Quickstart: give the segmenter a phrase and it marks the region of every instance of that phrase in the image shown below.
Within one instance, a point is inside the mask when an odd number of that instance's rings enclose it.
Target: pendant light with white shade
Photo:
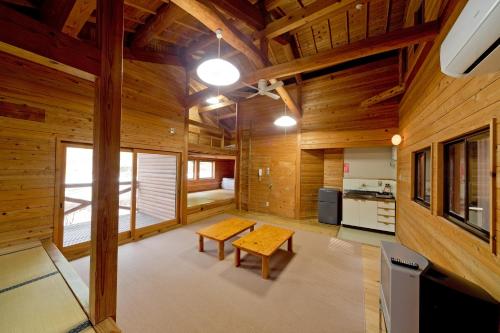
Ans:
[[[240,76],[240,72],[233,64],[228,61],[221,58],[220,55],[220,48],[222,36],[222,32],[221,28],[216,30],[216,35],[218,39],[218,54],[217,58],[208,59],[201,63],[197,68],[197,74],[200,79],[206,83],[211,85],[218,86],[227,86],[232,84],[239,80]]]
[[[291,127],[296,125],[297,123],[297,121],[293,118],[287,115],[287,110],[286,105],[285,103],[285,108],[284,115],[281,116],[274,121],[274,125],[280,127]]]

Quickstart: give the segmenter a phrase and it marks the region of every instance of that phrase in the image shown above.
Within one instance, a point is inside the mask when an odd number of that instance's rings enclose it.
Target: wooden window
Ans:
[[[444,215],[451,221],[483,239],[489,242],[490,224],[490,175],[489,171],[490,161],[490,137],[489,130],[484,130],[449,142],[444,145],[445,180],[444,193]]]
[[[431,197],[431,151],[430,147],[414,153],[414,197],[413,195],[414,200],[420,204],[424,205],[426,207],[430,207]]]
[[[187,169],[187,176],[188,180],[194,180],[195,178],[195,161],[193,160],[188,160]]]
[[[213,161],[199,161],[198,164],[198,178],[201,179],[213,179],[214,177],[215,166]]]

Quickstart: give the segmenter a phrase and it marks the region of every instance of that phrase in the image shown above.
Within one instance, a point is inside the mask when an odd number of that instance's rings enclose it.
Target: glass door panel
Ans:
[[[90,239],[90,225],[92,209],[91,205],[92,195],[92,149],[79,147],[66,147],[65,179],[64,180],[64,206],[63,235],[63,247],[65,247],[89,241]]]
[[[137,169],[136,194],[137,198],[136,205],[136,228],[138,229],[156,225],[162,223],[172,221],[177,219],[177,177],[178,163],[176,155],[159,154],[139,152],[137,155]]]
[[[64,197],[63,212],[63,226],[62,241],[63,247],[66,247],[90,241],[90,227],[92,211],[92,170],[93,163],[91,146],[73,146],[67,145],[65,148],[65,159],[63,195]],[[133,152],[123,151],[120,153],[119,220],[119,233],[130,231],[131,220],[132,186]]]

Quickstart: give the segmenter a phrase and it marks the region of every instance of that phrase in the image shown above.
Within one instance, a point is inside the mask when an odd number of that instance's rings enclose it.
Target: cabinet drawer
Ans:
[[[382,208],[395,209],[395,202],[388,202],[382,201],[378,201],[377,203],[379,208]]]
[[[391,208],[382,208],[378,207],[378,215],[387,216],[395,216],[395,210]]]
[[[377,217],[377,221],[380,223],[389,223],[394,224],[395,222],[395,217],[393,216],[378,215]]]
[[[395,224],[391,223],[386,223],[378,222],[377,225],[376,229],[384,231],[393,232],[395,232]]]

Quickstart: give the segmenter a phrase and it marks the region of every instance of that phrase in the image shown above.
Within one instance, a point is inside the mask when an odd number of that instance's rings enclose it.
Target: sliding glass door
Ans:
[[[162,152],[138,151],[123,149],[120,154],[119,199],[119,239],[124,240],[143,235],[160,229],[178,223],[178,183],[179,161],[178,154],[170,154]],[[60,155],[61,165],[61,171],[59,193],[60,208],[56,225],[56,241],[62,249],[79,249],[88,247],[90,239],[90,225],[92,210],[92,147],[88,145],[67,143],[61,143]]]
[[[148,152],[141,151],[137,153],[136,207],[135,224],[136,232],[141,234],[155,229],[155,226],[177,224],[178,197],[177,197],[178,185],[178,169],[179,167],[177,155],[171,154]]]

